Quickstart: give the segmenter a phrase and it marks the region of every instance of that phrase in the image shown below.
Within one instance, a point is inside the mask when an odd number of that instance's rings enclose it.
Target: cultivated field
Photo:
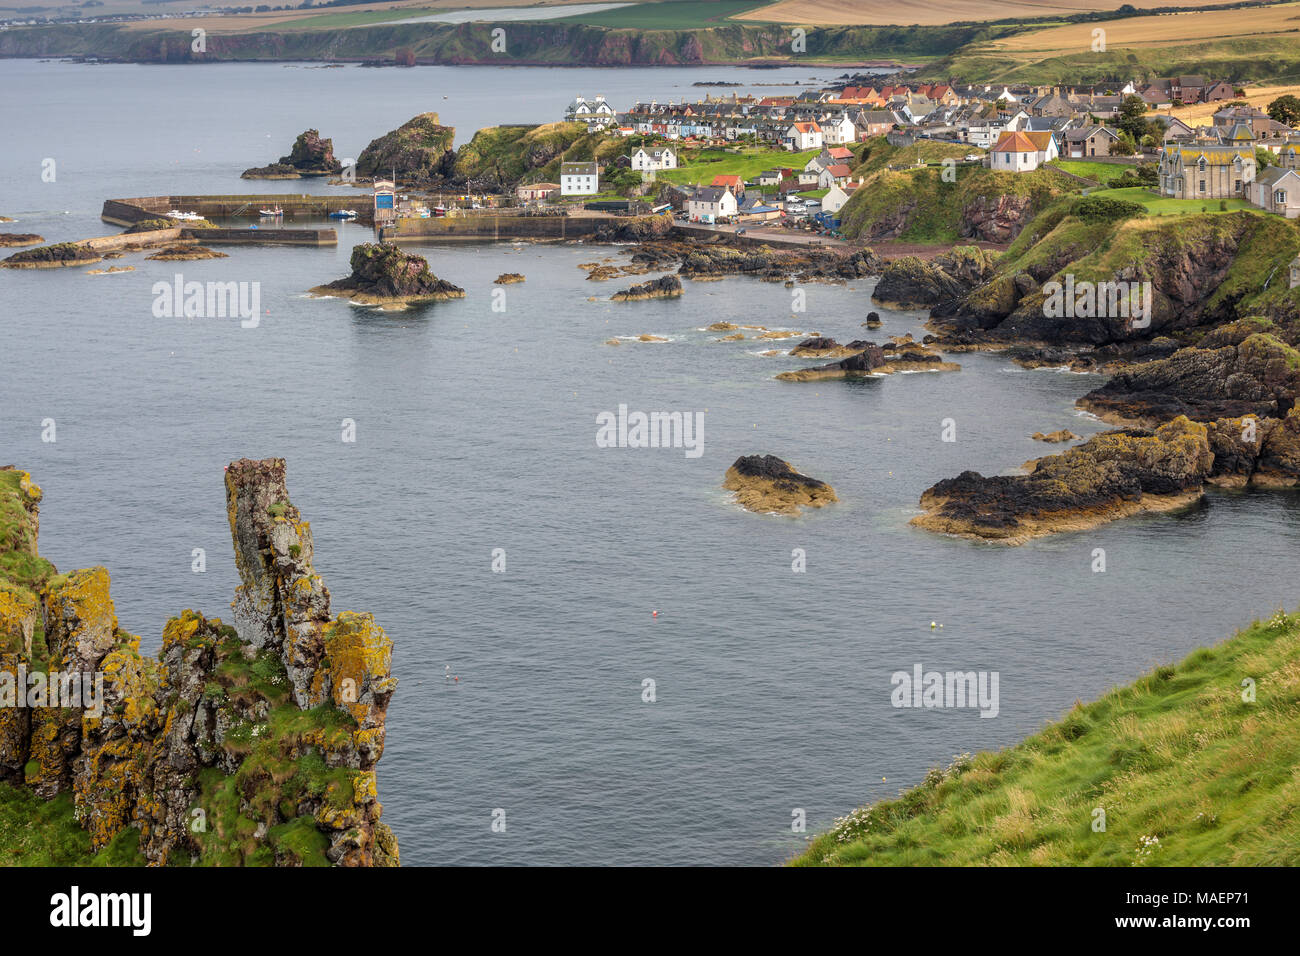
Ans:
[[[1233,98],[1243,100],[1260,109],[1267,109],[1268,104],[1282,95],[1300,96],[1300,85],[1261,85],[1245,87],[1245,96]],[[1211,125],[1213,114],[1223,107],[1223,103],[1204,103],[1183,107],[1176,107],[1168,111],[1190,126]]]
[[[763,20],[824,26],[865,24],[876,25],[916,25],[939,26],[964,21],[984,21],[1011,18],[1034,18],[1053,15],[1117,10],[1122,4],[1122,0],[933,0],[924,4],[909,5],[890,0],[780,0],[732,18],[742,20]],[[1198,5],[1213,5],[1217,0],[1187,0]],[[1235,0],[1219,0],[1227,4]]]
[[[988,44],[987,50],[1030,56],[1035,59],[1086,52],[1092,48],[1094,29],[1104,29],[1106,48],[1156,48],[1218,40],[1272,37],[1293,34],[1300,44],[1300,2],[1265,7],[1158,15],[1051,27],[1005,37]]]

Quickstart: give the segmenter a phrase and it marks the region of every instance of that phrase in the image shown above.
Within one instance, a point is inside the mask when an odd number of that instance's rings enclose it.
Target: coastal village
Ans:
[[[849,84],[776,96],[726,95],[614,105],[602,95],[574,97],[562,114],[562,123],[579,125],[591,136],[626,145],[596,149],[597,157],[561,162],[554,182],[523,177],[510,194],[474,197],[477,205],[567,208],[609,212],[667,211],[681,222],[712,226],[784,228],[840,239],[841,212],[867,181],[857,170],[879,141],[894,147],[898,158],[889,169],[949,164],[1020,174],[1048,167],[1091,188],[1104,188],[1108,164],[1116,175],[1127,169],[1152,196],[1175,200],[1240,203],[1290,218],[1300,215],[1300,129],[1245,101],[1246,91],[1220,79],[1182,76],[1112,87],[970,86],[957,83],[886,85]],[[1187,123],[1178,115],[1188,107],[1211,107],[1209,118]],[[407,207],[416,217],[456,212],[454,202],[445,208]],[[935,148],[947,148],[944,159],[934,159]]]

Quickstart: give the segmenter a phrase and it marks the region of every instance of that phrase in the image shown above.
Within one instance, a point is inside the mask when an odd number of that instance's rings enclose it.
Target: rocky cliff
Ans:
[[[417,182],[447,177],[452,173],[455,161],[453,146],[455,132],[454,127],[441,126],[438,113],[431,112],[418,115],[400,127],[371,141],[356,160],[357,175],[388,178],[395,174],[400,180]]]
[[[95,851],[129,836],[150,864],[396,866],[397,840],[380,819],[375,767],[383,752],[386,710],[397,683],[390,673],[392,643],[369,614],[331,613],[329,592],[313,568],[312,530],[289,500],[282,458],[229,464],[225,477],[227,510],[239,579],[231,625],[189,609],[167,622],[157,659],[140,655],[138,638],[119,628],[104,567],[59,574],[36,550],[41,492],[24,472],[0,468],[0,697],[21,695],[27,705],[0,707],[0,777],[47,798],[67,792]],[[103,692],[68,697],[68,687],[98,684]]]

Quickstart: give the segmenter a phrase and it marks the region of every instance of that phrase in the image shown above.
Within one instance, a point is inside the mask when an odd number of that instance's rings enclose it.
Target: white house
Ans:
[[[561,164],[560,187],[560,192],[562,196],[596,195],[599,191],[599,173],[597,164],[593,162],[566,162]]]
[[[990,167],[995,170],[1020,173],[1033,170],[1057,157],[1058,153],[1054,138],[1050,132],[1036,132],[1004,131],[992,148],[990,155]]]
[[[796,122],[788,128],[784,136],[784,141],[786,148],[795,151],[802,151],[821,148],[823,144],[822,130],[816,122]]]
[[[691,222],[713,223],[722,217],[734,216],[737,212],[738,206],[735,196],[728,187],[698,187],[690,197],[687,206],[688,216]]]
[[[824,212],[832,214],[838,213],[849,200],[861,184],[855,181],[848,181],[844,183],[833,185],[821,200],[821,207]]]
[[[597,95],[593,101],[588,101],[582,96],[578,96],[569,106],[566,110],[565,117],[566,121],[575,122],[585,122],[590,130],[594,128],[614,125],[617,120],[617,114],[613,107],[608,103],[603,95]]]
[[[843,182],[847,182],[852,174],[850,168],[844,164],[833,164],[823,169],[819,175],[818,188],[829,188]]]
[[[836,116],[824,121],[819,124],[822,131],[823,143],[829,145],[838,145],[856,142],[856,126],[846,113],[841,113]]]
[[[630,155],[631,169],[641,171],[654,171],[678,168],[678,161],[676,153],[669,147],[651,149],[639,148]]]

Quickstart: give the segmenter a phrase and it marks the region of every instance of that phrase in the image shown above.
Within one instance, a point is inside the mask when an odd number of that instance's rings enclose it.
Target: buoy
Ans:
[[[652,617],[653,617],[657,618],[658,614],[658,610],[654,610],[653,612],[652,610]]]
[[[933,629],[937,627],[936,622],[932,621],[930,623],[930,627]]]

